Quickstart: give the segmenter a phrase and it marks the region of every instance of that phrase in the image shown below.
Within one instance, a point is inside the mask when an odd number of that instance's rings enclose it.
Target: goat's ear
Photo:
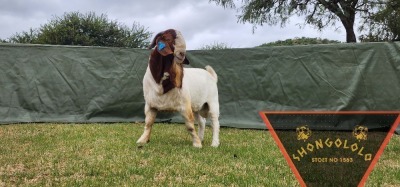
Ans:
[[[149,49],[151,49],[155,47],[156,45],[157,39],[165,32],[161,32],[159,33],[153,38],[152,42],[148,48]]]
[[[189,59],[186,57],[185,56],[183,63],[184,64],[185,64],[189,65],[190,63]]]

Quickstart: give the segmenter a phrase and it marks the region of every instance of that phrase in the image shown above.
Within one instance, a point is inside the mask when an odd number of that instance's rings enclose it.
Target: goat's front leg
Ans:
[[[186,103],[184,110],[180,112],[183,116],[185,120],[185,124],[188,131],[191,134],[193,142],[193,146],[199,148],[203,147],[202,146],[201,140],[199,138],[194,127],[194,116],[191,108],[190,101],[187,105]]]
[[[157,114],[157,111],[158,110],[150,108],[146,103],[145,108],[145,116],[146,114],[145,122],[145,126],[144,131],[140,138],[138,139],[137,143],[140,144],[144,144],[150,141],[150,137],[152,126],[153,125]]]

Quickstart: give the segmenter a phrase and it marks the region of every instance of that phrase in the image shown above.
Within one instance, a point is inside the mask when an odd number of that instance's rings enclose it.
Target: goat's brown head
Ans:
[[[149,47],[149,49],[156,47],[156,49],[155,50],[163,56],[167,56],[168,55],[173,54],[174,57],[173,62],[178,63],[189,64],[189,62],[186,58],[186,44],[184,39],[182,35],[179,31],[173,29],[169,29],[164,31],[157,34],[154,38],[152,42]]]
[[[183,64],[190,64],[186,57],[186,45],[182,35],[179,31],[172,29],[168,29],[168,30],[158,33],[154,38],[148,49],[156,48],[152,52],[150,56],[149,62],[149,66],[153,77],[155,81],[163,86],[163,93],[166,93],[170,90],[174,88],[182,88],[183,72]]]

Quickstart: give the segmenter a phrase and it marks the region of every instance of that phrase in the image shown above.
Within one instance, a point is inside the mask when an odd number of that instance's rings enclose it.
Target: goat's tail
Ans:
[[[216,73],[212,67],[208,65],[205,67],[205,68],[207,72],[209,72],[214,79],[216,83],[217,81],[218,83],[218,77]]]

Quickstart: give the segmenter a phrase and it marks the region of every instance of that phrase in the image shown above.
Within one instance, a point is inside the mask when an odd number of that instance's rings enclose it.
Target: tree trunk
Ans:
[[[339,17],[346,31],[346,42],[349,43],[355,43],[357,42],[354,30],[354,27],[355,13],[346,17],[342,15],[339,15]]]
[[[357,42],[355,34],[353,27],[353,26],[346,27],[345,25],[346,33],[346,42],[349,43],[355,43]]]
[[[346,31],[346,42],[349,43],[353,43],[357,42],[357,41],[354,30],[354,25],[356,10],[355,8],[359,0],[351,0],[339,1],[337,0],[333,1],[319,0],[317,1],[338,17],[342,23]]]

